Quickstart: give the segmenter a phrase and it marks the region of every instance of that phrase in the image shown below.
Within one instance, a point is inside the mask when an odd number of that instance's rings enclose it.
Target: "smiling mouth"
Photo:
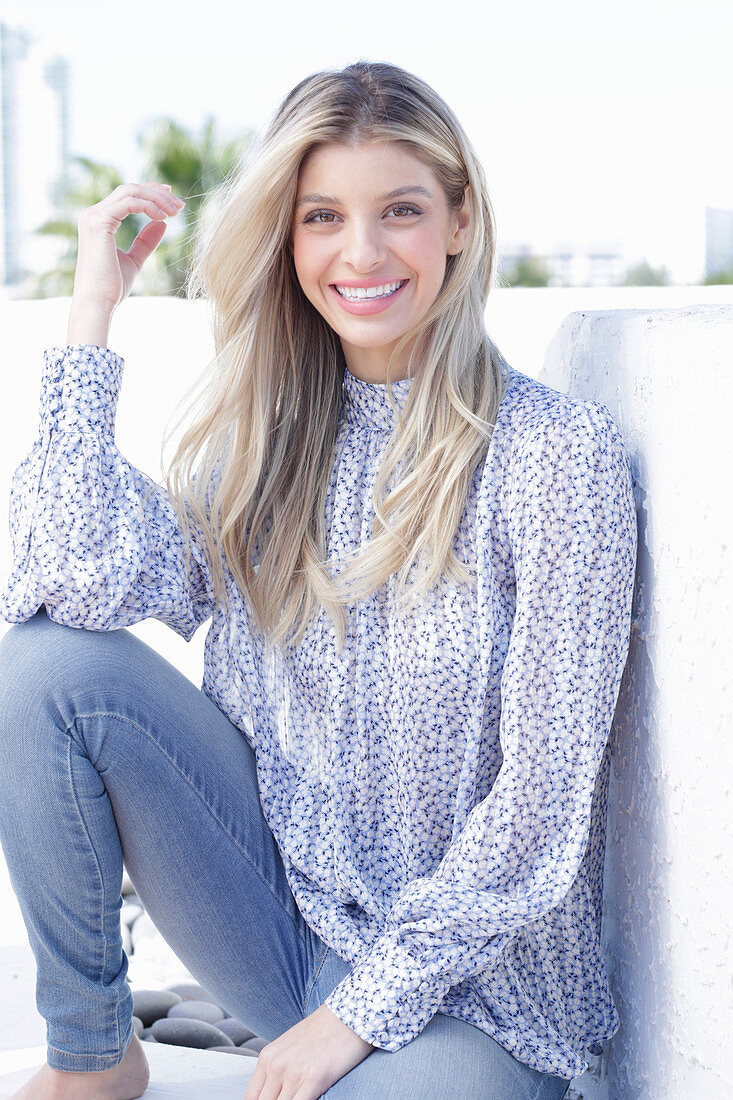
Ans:
[[[398,291],[408,280],[404,279],[374,287],[347,287],[336,284],[333,285],[337,292],[344,298],[349,301],[355,301],[381,299],[388,298]]]

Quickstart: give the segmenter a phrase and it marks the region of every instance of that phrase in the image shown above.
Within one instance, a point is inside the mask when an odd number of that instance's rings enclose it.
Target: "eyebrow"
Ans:
[[[412,185],[398,188],[390,192],[377,196],[377,201],[385,201],[389,199],[397,198],[407,194],[417,193],[432,199],[432,195],[426,188],[419,185]],[[336,205],[344,205],[342,200],[335,197],[314,193],[310,193],[299,198],[296,202],[296,206],[311,203],[330,203]]]

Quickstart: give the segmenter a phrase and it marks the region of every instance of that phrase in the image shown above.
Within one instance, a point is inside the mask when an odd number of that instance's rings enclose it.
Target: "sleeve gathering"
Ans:
[[[324,1003],[362,1038],[380,1048],[395,1052],[416,1036],[436,1013],[450,988],[489,967],[522,927],[559,904],[572,886],[587,846],[594,785],[610,730],[628,648],[637,538],[631,471],[619,431],[604,404],[590,401],[560,402],[529,435],[518,455],[510,489],[508,522],[516,583],[516,604],[508,650],[501,677],[500,741],[504,760],[490,793],[473,808],[461,833],[448,848],[434,873],[411,881],[388,913],[385,929]]]
[[[11,484],[9,518],[13,559],[11,572],[0,596],[0,617],[11,623],[28,620],[43,604],[52,619],[68,626],[107,630],[127,626],[150,617],[160,619],[188,641],[213,610],[212,586],[207,561],[193,525],[190,565],[186,571],[183,531],[168,493],[123,457],[114,443],[114,419],[125,360],[109,349],[77,343],[44,351],[38,435],[29,452],[15,470]]]

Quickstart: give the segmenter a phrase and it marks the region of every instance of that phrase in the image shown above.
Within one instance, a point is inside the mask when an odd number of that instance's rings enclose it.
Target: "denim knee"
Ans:
[[[6,761],[24,748],[23,730],[34,731],[42,717],[49,718],[64,729],[73,721],[73,707],[67,704],[78,686],[83,688],[99,678],[105,664],[99,660],[105,645],[99,632],[66,626],[52,621],[43,605],[33,616],[24,622],[11,625],[0,640],[0,753]],[[93,663],[94,675],[90,675]]]
[[[52,621],[42,606],[31,619],[10,626],[0,639],[0,755],[6,764],[15,753],[24,751],[22,731],[38,720],[37,707],[40,696],[47,687],[54,653],[58,651],[52,635],[65,629]]]
[[[0,694],[3,710],[14,697],[17,691],[23,692],[47,683],[47,674],[52,670],[55,659],[62,650],[67,639],[77,631],[72,628],[61,625],[50,619],[43,604],[32,617],[23,622],[11,625],[0,640]]]

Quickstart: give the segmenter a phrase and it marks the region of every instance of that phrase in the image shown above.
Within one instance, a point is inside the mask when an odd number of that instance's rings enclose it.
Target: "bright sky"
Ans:
[[[107,5],[95,0],[5,0],[1,15],[13,25],[25,26],[40,43],[66,56],[72,64],[71,151],[116,164],[127,179],[139,178],[140,162],[135,136],[143,121],[163,113],[196,128],[212,113],[226,135],[262,126],[285,93],[304,76],[320,68],[340,67],[360,58],[391,61],[413,71],[431,83],[457,113],[484,164],[496,213],[500,244],[526,240],[537,250],[561,243],[619,245],[630,257],[668,266],[677,281],[700,278],[704,269],[704,205],[733,207],[733,145],[729,137],[733,12],[730,0],[699,0],[695,6],[675,0],[618,0],[612,5],[577,0],[441,3],[348,3],[311,5],[303,0],[253,4],[214,0],[198,5]]]

